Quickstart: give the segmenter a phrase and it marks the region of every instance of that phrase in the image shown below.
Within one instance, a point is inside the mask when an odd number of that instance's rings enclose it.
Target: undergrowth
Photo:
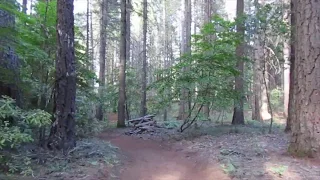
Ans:
[[[119,163],[117,155],[118,148],[113,146],[109,143],[99,139],[95,138],[91,138],[87,139],[83,139],[78,141],[76,147],[68,152],[66,155],[59,152],[52,152],[42,149],[35,147],[30,150],[20,151],[16,154],[23,156],[28,159],[30,170],[29,174],[34,177],[44,178],[48,178],[50,176],[56,176],[61,173],[68,174],[73,174],[82,167],[84,168],[91,167],[97,168],[105,166],[113,167]],[[85,174],[85,171],[81,172]]]

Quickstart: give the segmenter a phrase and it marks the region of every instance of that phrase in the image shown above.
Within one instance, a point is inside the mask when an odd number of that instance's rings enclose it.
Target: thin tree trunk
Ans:
[[[126,62],[129,66],[130,68],[132,65],[132,63],[130,59],[131,41],[131,15],[132,7],[131,0],[128,0],[127,5],[127,10],[126,19],[127,23],[126,38],[126,56],[127,60]],[[126,103],[125,107],[126,111],[126,119],[130,119],[130,113],[129,108],[130,102],[128,102],[128,99],[126,95],[125,100],[126,98]]]
[[[191,34],[192,12],[192,4],[191,0],[185,0],[186,6],[186,10],[185,14],[186,20],[186,35],[185,54],[189,56],[191,56]],[[187,98],[188,106],[188,111],[191,111],[191,96],[190,91],[186,91],[186,94],[189,95],[185,98]],[[188,69],[185,70],[188,71]]]
[[[211,21],[212,13],[213,13],[212,10],[212,0],[205,0],[204,7],[204,11],[205,11],[204,15],[204,19],[205,19],[204,23],[209,23]],[[210,107],[210,102],[208,102],[203,105],[203,113],[206,119],[209,119],[210,114],[210,110],[209,105]],[[214,37],[208,37],[209,41],[212,41]]]
[[[127,10],[128,8],[127,15],[127,23],[126,40],[126,47],[127,63],[130,65],[128,66],[132,66],[132,63],[130,59],[131,42],[131,13],[133,6],[132,8],[131,0],[128,0],[128,5]]]
[[[106,79],[105,78],[106,70],[105,65],[106,67],[106,28],[107,8],[107,0],[101,0],[100,9],[101,14],[100,21],[100,45],[99,56],[100,54],[99,61],[100,66],[99,75],[99,91],[100,101],[102,98],[104,93],[105,87],[105,83]],[[103,120],[103,106],[101,101],[97,109],[96,119]]]
[[[255,40],[254,44],[255,50],[254,75],[254,92],[255,96],[254,101],[254,109],[252,117],[256,120],[261,120],[259,121],[270,119],[271,117],[270,113],[269,112],[268,102],[266,86],[264,86],[264,80],[268,85],[268,73],[265,74],[265,78],[262,69],[266,69],[265,56],[265,43],[266,39],[264,38],[265,34],[266,33],[262,31],[260,26],[256,20],[256,26],[258,26],[256,31],[255,34]],[[255,2],[256,9],[260,9],[259,5],[264,5],[264,0],[259,0],[260,4],[257,0]]]
[[[295,27],[296,23],[295,25],[295,0],[292,0],[290,5],[291,13],[290,21],[291,25],[290,44],[290,68],[289,79],[289,94],[288,107],[287,111],[288,113],[286,125],[285,132],[290,132],[292,128],[292,121],[294,113],[294,104],[295,95],[294,97],[295,91],[295,86],[294,82],[295,76],[294,72],[295,66],[294,68],[295,62],[295,33],[293,27]]]
[[[127,8],[127,4],[126,0],[121,0],[121,28],[120,47],[120,59],[119,78],[119,90],[118,109],[118,118],[117,127],[125,127],[125,111],[126,97],[125,93],[126,93],[125,87],[126,89],[126,73],[125,75],[126,67],[126,36],[127,24],[126,20],[127,16],[126,17]]]
[[[289,95],[290,75],[290,40],[285,40],[284,45],[283,51],[284,57],[284,63],[283,78],[284,82],[283,80],[284,94],[283,92],[284,98],[284,112],[286,119],[288,114]],[[284,17],[284,21],[288,23],[289,25],[289,20],[287,19],[289,15],[289,14],[288,10],[285,10]],[[287,0],[283,3],[288,4]]]
[[[55,149],[62,149],[65,153],[72,148],[76,146],[75,129],[75,114],[76,106],[75,108],[76,88],[76,66],[74,46],[74,29],[73,0],[57,0],[57,11],[58,15],[57,24],[57,48],[58,50],[56,62],[55,92],[54,100],[55,120],[52,125],[48,143],[48,147]]]
[[[167,69],[170,67],[169,62],[170,55],[169,52],[169,36],[171,33],[171,29],[169,27],[169,20],[168,15],[169,17],[168,6],[168,0],[164,0],[163,3],[164,3],[163,7],[164,11],[164,34],[165,38],[164,45],[164,68]],[[164,107],[163,118],[164,121],[167,121],[168,117],[168,109],[171,107]],[[169,95],[170,97],[170,90],[167,90],[167,92]],[[166,74],[163,76],[167,76]]]
[[[243,59],[244,53],[244,42],[241,42],[236,49],[236,56],[241,59],[238,59],[236,67],[240,73],[240,75],[236,76],[235,81],[235,89],[239,94],[239,98],[235,100],[234,104],[235,104],[234,108],[234,112],[232,122],[232,124],[244,124],[244,115],[243,111],[244,97],[244,79],[243,81],[244,75],[244,63]],[[240,17],[244,15],[244,0],[237,0],[237,18],[242,18]],[[244,23],[240,22],[242,23],[237,25],[237,30],[238,34],[243,38],[240,40],[244,41],[244,36],[245,30]]]
[[[95,57],[94,42],[93,27],[93,14],[91,9],[90,16],[90,37],[91,55],[90,60],[91,58],[91,66],[90,70],[93,72],[95,72],[95,64],[94,66],[95,61]],[[94,85],[95,81],[93,79],[92,81],[92,87],[94,87]]]
[[[27,0],[23,0],[22,6],[23,10],[23,13],[26,14],[27,14]]]
[[[187,55],[191,55],[191,22],[192,18],[191,13],[191,0],[185,0],[185,5],[184,18],[185,16],[184,24],[182,30],[183,31],[182,36],[182,56],[183,54]],[[190,95],[187,89],[183,88],[185,89],[182,89],[180,102],[179,113],[178,119],[183,120],[188,116],[187,108],[190,112],[191,108],[191,102]],[[183,70],[185,74],[188,70],[189,69],[185,68]]]
[[[88,69],[92,68],[91,67],[90,60],[90,55],[89,50],[90,46],[89,42],[91,41],[89,41],[90,35],[89,37],[90,29],[89,17],[90,15],[90,0],[87,0],[87,5],[86,20],[86,53],[87,61],[89,62],[88,65]]]
[[[147,35],[147,0],[143,0],[143,52],[142,75],[142,91],[141,108],[140,115],[143,116],[145,116],[147,112],[146,101],[146,93],[147,75],[147,53],[146,49]]]

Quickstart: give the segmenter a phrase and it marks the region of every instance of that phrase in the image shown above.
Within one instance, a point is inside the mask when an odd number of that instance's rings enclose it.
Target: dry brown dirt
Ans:
[[[194,152],[182,152],[183,146],[171,146],[170,144],[149,139],[146,140],[141,138],[130,136],[126,136],[122,134],[109,133],[100,134],[100,137],[111,142],[115,146],[119,147],[123,155],[122,159],[123,163],[120,167],[119,176],[114,179],[125,180],[210,180],[214,179],[221,180],[231,179],[217,166],[211,166],[203,159]]]

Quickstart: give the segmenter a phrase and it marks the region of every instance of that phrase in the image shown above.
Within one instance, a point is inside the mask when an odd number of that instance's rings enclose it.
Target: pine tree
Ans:
[[[244,97],[244,79],[243,81],[244,75],[243,77],[244,71],[244,63],[243,59],[244,53],[244,44],[245,43],[241,42],[236,49],[236,55],[238,58],[236,67],[240,73],[240,75],[236,76],[235,81],[235,90],[239,93],[239,97],[235,101],[234,113],[233,115],[232,124],[244,124],[244,115],[243,111]],[[244,14],[244,1],[242,0],[237,0],[237,18],[241,18]],[[241,19],[239,23],[237,26],[237,30],[238,34],[242,37],[242,40],[244,40],[244,36],[245,30],[244,23],[241,22]]]
[[[126,44],[126,39],[127,21],[126,23],[127,15],[127,0],[121,0],[121,27],[120,46],[120,59],[119,78],[119,90],[118,109],[118,118],[117,127],[125,127],[125,120],[126,114],[125,116],[126,92],[126,72],[125,74],[126,68],[126,48],[127,42]]]
[[[75,58],[74,35],[74,19],[73,8],[74,10],[73,0],[57,0],[57,10],[58,14],[57,25],[57,50],[58,48],[57,56],[55,64],[56,68],[55,81],[54,109],[55,115],[55,119],[52,125],[48,143],[48,147],[52,149],[61,149],[65,152],[70,149],[76,146],[75,129],[75,115],[76,109],[75,105],[76,91],[76,63]]]
[[[294,5],[296,5],[295,10],[296,17],[295,30],[295,57],[293,65],[294,65],[294,81],[292,82],[294,90],[294,96],[290,96],[293,104],[290,108],[294,108],[289,111],[289,117],[292,123],[292,134],[289,149],[291,153],[302,156],[319,156],[320,148],[320,117],[319,94],[319,90],[320,84],[319,80],[320,56],[320,29],[318,28],[320,25],[319,17],[320,11],[320,1],[314,1],[296,0]]]

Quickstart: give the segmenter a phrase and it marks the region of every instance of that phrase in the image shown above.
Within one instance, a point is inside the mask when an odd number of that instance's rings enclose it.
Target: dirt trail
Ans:
[[[120,180],[215,180],[213,179],[222,180],[231,179],[226,175],[224,174],[218,166],[209,166],[205,161],[198,158],[196,154],[186,153],[180,151],[172,148],[168,145],[150,140],[145,140],[133,137],[122,135],[109,135],[102,137],[121,149],[121,152],[125,155],[124,162],[124,166],[121,167]]]

